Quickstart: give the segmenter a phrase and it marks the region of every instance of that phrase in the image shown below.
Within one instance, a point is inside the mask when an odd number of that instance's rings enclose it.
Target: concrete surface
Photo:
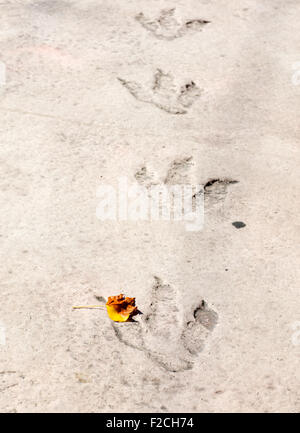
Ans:
[[[294,65],[300,61],[299,0],[141,0],[82,0],[64,1],[2,0],[0,4],[0,61],[6,66],[6,81],[0,86],[1,294],[0,317],[0,410],[4,412],[77,412],[168,411],[191,412],[296,412],[300,410],[299,371],[300,340],[299,335],[299,131],[300,85]],[[202,232],[187,232],[181,222],[101,222],[96,218],[97,188],[101,183],[115,185],[121,175],[145,184],[153,178],[188,183],[208,184],[205,200],[205,223]],[[142,314],[135,323],[113,324],[103,310],[72,310],[73,305],[95,304],[95,297],[122,293],[135,297]],[[231,224],[237,221],[245,223],[242,228]]]

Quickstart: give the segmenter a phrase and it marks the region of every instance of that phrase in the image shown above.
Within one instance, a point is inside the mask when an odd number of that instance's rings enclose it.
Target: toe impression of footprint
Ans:
[[[132,348],[142,351],[154,362],[166,370],[172,372],[177,372],[187,370],[193,368],[195,357],[202,350],[207,339],[217,323],[218,319],[217,313],[209,308],[203,299],[192,312],[188,320],[185,316],[178,291],[172,286],[163,282],[159,277],[154,277],[154,283],[152,287],[151,298],[150,304],[144,313],[140,322],[122,324],[112,323],[115,334],[120,342]]]
[[[142,186],[149,188],[154,185],[160,184],[162,182],[167,185],[171,185],[186,184],[190,183],[189,178],[189,170],[193,165],[193,160],[192,156],[176,158],[172,161],[164,177],[160,180],[156,175],[153,170],[149,170],[149,168],[145,165],[139,168],[134,175],[137,182]]]

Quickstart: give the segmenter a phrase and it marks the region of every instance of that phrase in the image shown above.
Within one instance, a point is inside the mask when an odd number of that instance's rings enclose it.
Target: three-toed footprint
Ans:
[[[166,174],[163,179],[159,179],[153,170],[151,170],[145,165],[139,168],[134,175],[137,182],[142,186],[149,188],[162,182],[164,185],[191,185],[195,184],[198,185],[197,177],[195,164],[192,156],[187,156],[175,159],[170,164]],[[210,209],[223,204],[226,198],[230,186],[239,182],[238,181],[230,178],[211,178],[204,182],[203,187],[195,194],[204,194],[204,200],[205,208]],[[194,182],[190,181],[193,176]]]
[[[191,19],[183,20],[178,16],[176,16],[176,8],[170,8],[161,10],[160,15],[155,18],[148,18],[141,12],[136,16],[136,20],[146,29],[154,35],[157,39],[172,40],[181,37],[189,33],[201,32],[205,25],[209,24],[209,21],[202,19]]]
[[[118,79],[123,86],[129,91],[129,93],[139,101],[152,104],[164,111],[170,114],[186,114],[189,109],[200,95],[201,91],[200,89],[193,80],[186,82],[182,85],[176,84],[173,76],[169,73],[165,73],[161,69],[157,69],[155,73],[152,85],[144,85],[135,81],[130,81],[119,77]]]
[[[175,287],[169,284],[163,283],[161,279],[155,276],[152,288],[151,299],[150,305],[144,313],[140,322],[135,322],[123,324],[113,323],[112,325],[116,335],[120,341],[128,346],[145,352],[147,356],[166,370],[173,372],[183,371],[192,368],[196,356],[203,348],[206,340],[216,324],[218,319],[217,313],[207,307],[206,303],[202,300],[190,313],[188,316],[184,313],[180,300],[179,294]]]

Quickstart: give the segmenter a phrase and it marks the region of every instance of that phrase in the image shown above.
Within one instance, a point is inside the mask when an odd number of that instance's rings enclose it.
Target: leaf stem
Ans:
[[[91,305],[87,306],[74,306],[71,308],[76,309],[99,309],[97,308],[102,309],[103,309],[106,307],[103,305]]]

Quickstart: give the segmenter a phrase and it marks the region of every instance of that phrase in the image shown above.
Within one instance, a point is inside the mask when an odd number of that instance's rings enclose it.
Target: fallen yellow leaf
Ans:
[[[125,322],[132,318],[134,315],[138,314],[138,310],[135,304],[135,298],[126,297],[122,294],[115,296],[110,296],[106,304],[107,312],[111,320],[118,322]]]

